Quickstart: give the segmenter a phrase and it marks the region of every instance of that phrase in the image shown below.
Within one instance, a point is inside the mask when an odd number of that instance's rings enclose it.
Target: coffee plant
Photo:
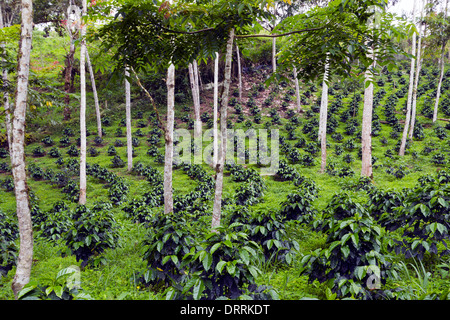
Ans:
[[[90,264],[97,265],[101,263],[105,263],[105,259],[100,255],[107,249],[116,247],[118,239],[118,225],[112,212],[107,210],[103,211],[92,210],[83,205],[78,205],[71,214],[73,222],[70,228],[66,233],[63,239],[71,253],[75,255],[77,261],[81,261],[82,268]]]

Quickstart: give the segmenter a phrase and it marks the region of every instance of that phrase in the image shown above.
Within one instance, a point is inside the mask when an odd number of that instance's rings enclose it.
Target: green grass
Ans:
[[[88,267],[81,272],[82,288],[96,299],[163,299],[163,292],[153,292],[150,288],[142,288],[136,279],[145,268],[145,263],[142,259],[142,242],[147,231],[140,225],[135,224],[125,218],[120,205],[113,210],[120,225],[120,241],[116,249],[106,251],[104,255],[107,259],[106,265],[102,265],[96,268]],[[434,174],[442,167],[431,164],[431,155],[420,154],[424,147],[433,144],[445,152],[449,161],[448,140],[442,141],[435,136],[432,127],[425,129],[426,138],[422,141],[415,141],[402,159],[395,155],[393,159],[384,158],[385,150],[394,148],[398,140],[390,138],[391,126],[381,123],[381,134],[377,137],[373,137],[373,155],[379,158],[375,165],[384,165],[374,169],[374,184],[381,189],[400,189],[413,187],[421,176]],[[280,299],[325,298],[325,286],[316,282],[311,284],[305,276],[300,276],[298,260],[290,267],[268,265],[262,266],[264,273],[258,283],[273,286],[277,291]],[[358,158],[356,149],[350,152],[346,151],[338,157],[334,153],[335,142],[329,138],[328,162],[334,162],[339,166],[345,165],[342,160],[344,154],[351,153],[354,159],[350,166],[356,174],[352,179],[320,174],[319,154],[315,156],[317,165],[310,167],[304,167],[297,164],[293,165],[301,175],[313,179],[317,185],[320,195],[313,205],[319,213],[326,207],[333,195],[343,190],[348,182],[357,179],[360,175],[361,162]],[[103,146],[97,148],[100,152],[99,156],[86,158],[89,164],[95,163],[125,178],[129,186],[128,200],[140,197],[151,188],[145,179],[126,172],[126,168],[110,168],[112,157],[107,155],[107,149],[117,139],[126,140],[113,136],[121,120],[125,115],[123,105],[119,102],[111,104],[105,114],[111,117],[113,124],[109,127],[104,127],[107,134],[103,138]],[[31,278],[39,282],[45,282],[54,277],[59,270],[71,265],[79,265],[74,256],[61,254],[65,249],[65,245],[59,242],[54,245],[48,242],[36,239],[35,243],[34,260]],[[44,169],[60,170],[48,155],[38,158],[32,156],[33,149],[45,135],[50,134],[57,146],[65,125],[53,126],[45,125],[48,118],[44,117],[45,112],[40,110],[42,118],[36,117],[31,120],[30,127],[34,124],[40,131],[29,131],[37,141],[25,147],[27,166],[34,162]],[[45,66],[56,60],[61,63],[67,39],[61,38],[36,36],[33,43],[35,47],[33,58],[36,66]],[[266,176],[264,195],[259,203],[253,206],[252,210],[264,209],[277,211],[288,194],[297,189],[292,182],[281,182],[270,176]],[[326,236],[296,225],[288,226],[289,236],[299,242],[301,255],[325,246]],[[29,188],[37,195],[42,210],[49,210],[55,202],[65,198],[60,189],[51,186],[48,182],[28,179]],[[162,173],[163,165],[156,163],[153,158],[146,154],[148,147],[146,140],[151,126],[141,129],[147,136],[140,138],[141,144],[135,150],[137,155],[132,162],[152,166]],[[101,182],[88,176],[87,203],[91,207],[96,201],[108,201],[108,191]],[[173,172],[173,187],[176,195],[185,195],[197,185],[179,168]],[[0,188],[0,209],[13,215],[15,211],[15,200],[13,192],[7,192]],[[10,287],[15,268],[8,275],[0,280],[0,299],[13,299]],[[404,164],[410,172],[404,178],[398,179],[386,172],[386,166]],[[240,184],[232,181],[231,177],[224,176],[224,197],[232,197]],[[88,148],[93,145],[96,129],[94,112],[88,116],[88,129],[93,134],[88,137]],[[395,90],[385,83],[386,94],[375,111],[380,117],[384,121],[383,106],[387,99]],[[44,76],[50,81],[58,82],[59,69],[55,67]],[[355,199],[363,203],[367,201],[367,195],[363,192],[350,192]],[[136,101],[141,107],[132,112],[143,111],[145,120],[150,113],[147,104]],[[126,162],[126,147],[117,147],[118,155]],[[282,118],[282,124],[277,126],[283,136],[287,136],[284,126],[289,121]],[[300,127],[309,120],[301,115],[302,125],[297,125],[296,134],[304,136]],[[345,124],[340,122],[337,132],[341,132],[346,140],[351,137],[344,134]],[[77,115],[74,109],[72,127],[77,133]],[[352,93],[342,100],[344,109],[351,100]],[[182,109],[183,105],[177,105],[176,115],[186,114]],[[270,118],[263,117],[262,124],[252,126],[261,129]],[[214,176],[214,170],[204,163],[202,167]],[[419,115],[418,118],[422,124],[430,124],[430,120],[426,119]],[[158,147],[159,152],[164,153],[164,145],[162,137]],[[67,160],[66,148],[60,148],[63,158]],[[133,133],[137,130],[137,119],[133,119]],[[383,136],[388,140],[388,145],[383,145],[380,141]],[[360,102],[359,113],[357,119],[361,122],[362,107]],[[397,111],[404,103],[404,97],[397,104]],[[418,110],[422,107],[423,98],[419,99]],[[164,106],[160,106],[161,115],[165,115]],[[212,198],[207,204],[212,212]],[[242,124],[236,124],[235,128],[246,128]],[[413,150],[418,153],[417,159],[412,156]],[[0,174],[0,181],[8,175]],[[230,108],[230,119],[235,116]],[[334,101],[334,97],[330,95],[330,104]],[[183,123],[179,127],[185,128],[187,124]],[[9,157],[0,161],[9,162]],[[71,137],[73,144],[77,137]],[[118,96],[122,89],[117,89]],[[404,115],[397,115],[401,120]],[[443,127],[445,122],[438,122]],[[44,147],[47,152],[51,147]],[[72,208],[76,203],[69,203]],[[441,285],[441,280],[434,280]],[[306,110],[311,107],[303,106]],[[292,144],[296,141],[287,141]]]

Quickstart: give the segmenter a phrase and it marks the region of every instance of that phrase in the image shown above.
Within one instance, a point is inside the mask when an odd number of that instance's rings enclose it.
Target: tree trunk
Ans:
[[[126,127],[127,149],[127,171],[130,172],[132,171],[133,163],[132,151],[133,149],[132,143],[131,112],[131,101],[130,84],[128,80],[127,81],[127,77],[129,77],[129,72],[127,68],[125,71],[125,79],[126,113]]]
[[[22,20],[18,59],[17,78],[17,85],[15,97],[15,106],[12,131],[12,147],[10,151],[12,172],[14,181],[16,204],[16,209],[18,221],[20,244],[18,258],[16,264],[16,272],[11,285],[16,300],[20,291],[29,281],[31,272],[33,253],[33,234],[27,183],[26,180],[25,157],[24,145],[25,143],[25,125],[27,101],[29,69],[32,39],[33,18],[32,13],[32,0],[22,0],[21,13],[22,11]]]
[[[433,123],[437,121],[438,108],[441,91],[442,82],[444,74],[445,63],[444,62],[445,49],[446,41],[445,42],[443,38],[442,40],[443,42],[441,48],[441,52],[439,64],[440,66],[440,76],[437,89],[436,98],[433,114],[433,120],[432,118]],[[448,0],[446,2],[444,13],[444,19],[442,20],[446,21],[447,13]]]
[[[237,58],[238,72],[238,85],[239,101],[240,105],[242,102],[242,74],[241,65],[239,48],[237,44],[236,45]]]
[[[221,98],[220,109],[221,114],[220,117],[221,141],[219,152],[219,156],[218,163],[216,167],[216,178],[215,193],[213,209],[212,222],[211,226],[213,230],[220,225],[221,215],[221,207],[223,187],[223,174],[226,156],[227,136],[227,110],[229,94],[230,81],[231,75],[232,53],[234,37],[234,31],[233,27],[230,31],[229,38],[227,42],[227,46],[225,62],[225,71],[224,75],[222,99]]]
[[[296,92],[297,108],[297,113],[300,113],[301,111],[301,101],[299,87],[298,75],[296,67],[295,66],[293,67],[294,79]]]
[[[411,119],[408,136],[411,140],[413,137],[414,128],[416,115],[417,93],[419,79],[421,68],[421,64],[422,60],[421,55],[421,41],[422,39],[421,34],[421,30],[422,29],[420,26],[419,31],[419,35],[417,53],[417,64],[414,85],[412,100]]]
[[[272,38],[272,64],[273,72],[275,73],[277,68],[276,55],[276,37]]]
[[[86,145],[86,60],[86,42],[85,38],[86,32],[86,27],[83,23],[81,26],[81,34],[80,57],[80,143],[80,188],[79,203],[83,205],[86,204]],[[83,0],[82,17],[86,15],[87,7],[87,1]]]
[[[200,93],[199,78],[198,64],[196,60],[194,60],[193,63],[193,68],[194,82],[196,90],[196,98],[195,96],[196,101],[195,105],[196,107],[195,114],[196,128],[197,132],[201,133],[202,129],[201,119],[200,116],[201,112]]]
[[[411,111],[412,99],[414,88],[414,80],[415,58],[412,56],[411,60],[408,95],[407,100],[407,106],[405,122],[399,153],[399,156],[404,156],[405,153],[406,143],[411,116]],[[415,57],[416,51],[416,33],[413,33],[412,38],[412,45],[411,54]],[[414,0],[413,9],[413,20],[414,16],[416,1]]]
[[[8,149],[11,150],[12,136],[12,128],[10,110],[10,105],[8,87],[7,82],[8,84],[8,73],[7,69],[3,69],[2,71],[3,87],[3,95],[5,115],[5,123],[8,146]],[[1,6],[0,7],[0,29],[4,28],[9,26],[3,22],[3,12]],[[2,49],[6,46],[3,42],[0,45]]]
[[[365,176],[373,179],[372,156],[371,150],[372,148],[371,135],[373,104],[373,97],[374,87],[372,82],[365,88],[364,95],[364,103],[362,125],[362,137],[361,141],[362,155],[362,161],[361,176]],[[365,81],[370,81],[372,71],[366,70]],[[372,68],[375,68],[375,60],[372,65]],[[374,55],[372,58],[375,59]]]
[[[94,74],[91,62],[89,56],[88,50],[86,48],[86,59],[91,81],[92,88],[94,99],[94,103],[96,112],[97,122],[97,135],[102,138],[102,131],[101,116],[98,97],[95,80]]]
[[[172,178],[173,156],[173,142],[174,120],[174,103],[175,81],[175,67],[172,63],[168,68],[167,77],[167,88],[168,92],[167,97],[167,125],[165,135],[165,154],[164,177],[164,213],[167,214],[173,212],[173,201]]]
[[[328,86],[326,82],[328,75],[328,71],[329,65],[328,60],[325,65],[324,78],[322,85],[322,90],[321,103],[320,112],[319,131],[318,138],[321,144],[321,173],[325,173],[326,161],[326,137],[327,117],[328,95]]]
[[[213,122],[213,167],[215,168],[217,164],[218,158],[218,131],[217,133],[218,127],[218,83],[219,61],[219,54],[220,53],[216,52],[216,55],[214,67],[214,99]]]
[[[202,133],[202,126],[200,116],[199,88],[198,85],[198,72],[194,71],[194,63],[192,63],[188,66],[190,82],[191,90],[193,98],[194,114],[194,153],[195,163],[201,163],[202,155],[201,139]],[[195,66],[197,66],[196,62]]]

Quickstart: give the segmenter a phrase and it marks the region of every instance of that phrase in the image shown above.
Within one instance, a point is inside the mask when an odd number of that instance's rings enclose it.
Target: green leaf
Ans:
[[[343,245],[347,242],[351,235],[352,234],[348,233],[344,235],[341,240],[342,245]]]
[[[193,290],[193,296],[195,300],[199,300],[201,298],[201,294],[202,294],[205,288],[203,281],[202,282],[199,278]]]
[[[259,278],[258,277],[261,273],[261,271],[257,268],[254,266],[250,266],[249,269],[249,271],[254,278],[255,279]]]
[[[232,263],[231,262],[227,263],[226,267],[227,271],[230,275],[234,277],[235,275],[236,270],[236,266]]]
[[[48,297],[49,295],[54,289],[52,286],[48,286],[45,291],[45,293]]]
[[[358,235],[356,234],[352,234],[351,237],[352,241],[354,244],[356,248],[358,248],[359,240]]]
[[[202,261],[204,267],[207,272],[210,268],[212,263],[212,255],[210,253],[206,253],[206,254],[203,260]]]
[[[232,242],[229,240],[225,240],[223,243],[230,248],[232,248]]]
[[[211,249],[210,252],[212,255],[221,245],[220,241],[219,243],[214,244]]]
[[[91,242],[91,236],[89,235],[85,238],[85,242],[87,246],[89,246]]]
[[[179,260],[177,256],[175,255],[171,255],[170,257],[174,264],[177,265]]]
[[[188,280],[184,286],[183,289],[182,293],[184,294],[190,290],[190,288],[192,288],[194,286],[198,279],[194,278],[193,278],[189,280]]]
[[[226,264],[226,262],[224,261],[220,261],[216,266],[216,270],[221,274],[223,269]]]
[[[63,291],[63,287],[61,286],[58,286],[54,287],[55,294],[60,298],[62,297]]]
[[[438,201],[443,207],[448,208],[448,206],[449,206],[447,201],[446,200],[442,198],[438,198]]]
[[[38,286],[36,285],[27,284],[18,294],[18,299],[19,299],[25,295],[29,292],[33,290]]]
[[[437,223],[437,230],[442,234],[444,234],[445,231],[447,231],[447,229],[443,224]]]
[[[419,240],[415,240],[412,244],[411,249],[414,250],[415,250],[415,249],[417,246],[421,241]]]
[[[365,277],[366,273],[367,272],[366,267],[362,266],[360,266],[355,269],[355,274],[358,279],[361,280]]]
[[[350,252],[350,250],[348,246],[346,245],[341,247],[341,251],[343,254],[345,259],[346,258],[349,256]]]
[[[241,249],[240,252],[240,256],[244,263],[244,264],[249,265],[250,261],[250,257],[248,252],[245,250]]]

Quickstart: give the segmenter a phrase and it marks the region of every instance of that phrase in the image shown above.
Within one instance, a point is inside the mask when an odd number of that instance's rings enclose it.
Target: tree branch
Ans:
[[[134,69],[135,68],[130,67],[131,70],[135,76],[137,81],[138,86],[142,89],[150,100],[152,104],[154,110],[156,114],[158,122],[159,122],[164,133],[166,136],[166,129],[160,117],[159,113],[157,109],[154,101],[152,97],[142,84],[137,74]]]
[[[211,31],[215,29],[215,27],[207,28],[195,31],[181,31],[169,29],[161,26],[161,28],[167,32],[181,34],[185,34],[189,35],[196,34],[204,32]]]
[[[237,35],[234,37],[239,38],[253,38],[260,37],[269,38],[273,38],[287,36],[292,34],[296,34],[306,32],[319,30],[324,28],[327,26],[321,26],[323,27],[311,28],[303,29],[280,34],[259,34],[241,35]]]

